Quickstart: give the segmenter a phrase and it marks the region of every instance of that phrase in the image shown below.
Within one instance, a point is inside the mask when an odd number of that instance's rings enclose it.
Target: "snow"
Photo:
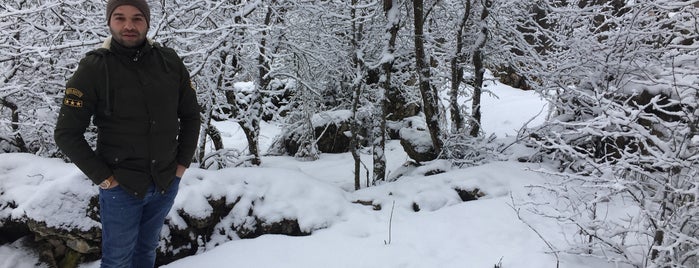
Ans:
[[[425,120],[423,116],[412,116],[414,117],[405,118],[404,121],[408,123],[409,127],[404,127],[399,130],[399,134],[401,139],[409,141],[414,147],[415,151],[421,153],[425,153],[430,151],[433,147],[432,141],[429,134]]]
[[[343,122],[347,122],[348,120],[352,118],[352,110],[336,110],[334,111],[327,111],[316,114],[312,116],[311,121],[313,127],[324,126],[330,123],[339,124]]]
[[[525,124],[529,127],[539,125],[545,121],[548,109],[548,103],[540,96],[534,92],[515,89],[501,84],[497,81],[490,70],[485,70],[484,79],[481,110],[482,114],[481,125],[484,132],[489,135],[493,134],[501,138],[515,136],[520,128]],[[450,97],[447,91],[440,91],[440,98],[443,106],[447,107]],[[470,113],[471,107],[471,100],[465,96],[459,96],[459,103],[467,103],[466,111]],[[445,109],[446,114],[444,118],[450,118],[449,109]],[[424,127],[424,119],[422,119]]]
[[[13,209],[7,208],[0,208],[0,218],[9,218],[18,219],[26,216],[33,219],[46,222],[49,227],[64,227],[85,230],[99,226],[97,222],[83,220],[86,209],[83,204],[98,192],[81,172],[71,165],[67,165],[58,159],[45,159],[29,154],[0,154],[0,204],[12,200],[19,206]],[[65,199],[65,195],[59,194],[69,192],[76,193],[71,199]]]
[[[515,136],[518,130],[526,123],[530,127],[542,124],[547,114],[548,104],[542,98],[533,92],[513,89],[495,82],[491,72],[486,70],[484,86],[485,93],[482,98],[482,123],[483,131],[489,134],[494,134],[499,137]]]
[[[263,166],[254,168],[231,168],[214,171],[191,168],[184,175],[173,210],[182,210],[191,215],[204,215],[212,209],[204,197],[224,198],[229,202],[241,198],[234,210],[239,209],[242,216],[223,220],[244,220],[248,212],[244,204],[255,205],[254,216],[272,221],[288,218],[298,219],[300,228],[312,235],[300,237],[266,235],[253,239],[235,239],[227,242],[225,237],[213,237],[199,253],[163,266],[169,268],[204,267],[492,267],[500,262],[503,267],[535,268],[555,267],[556,259],[551,250],[528,225],[519,220],[511,203],[527,200],[527,185],[540,185],[549,180],[542,173],[533,171],[544,167],[537,164],[502,161],[464,169],[453,168],[444,161],[435,161],[422,167],[403,166],[408,159],[397,141],[390,141],[386,148],[387,168],[397,181],[354,191],[353,163],[349,154],[324,154],[316,161],[299,162],[292,157],[278,156],[262,157]],[[72,164],[25,154],[0,154],[0,198],[13,198],[21,201],[18,208],[1,208],[0,217],[30,215],[56,224],[65,223],[81,228],[89,228],[99,224],[74,214],[83,211],[76,203],[58,199],[59,193],[70,187],[79,189],[77,199],[88,198],[98,191]],[[526,92],[493,83],[488,88],[499,97],[484,95],[483,129],[506,139],[511,138],[522,125],[541,111],[546,104],[533,92]],[[0,246],[0,267],[36,267],[37,255],[17,242]],[[522,213],[522,217],[556,247],[565,247],[568,229],[552,220]],[[218,122],[226,147],[245,149],[245,138],[235,122]],[[620,267],[593,259],[584,259],[578,256],[560,255],[561,267]],[[264,151],[279,130],[273,125],[263,124],[261,146]],[[481,192],[485,195],[477,201],[462,202],[455,189]],[[446,172],[425,177],[426,168],[439,169]],[[177,214],[171,212],[169,216],[172,223],[185,224]],[[80,265],[84,268],[100,267],[98,261]],[[361,159],[370,167],[371,155],[364,153]],[[367,171],[362,167],[362,185],[366,185]],[[372,201],[371,205],[358,204],[354,201]],[[331,118],[342,118],[342,113],[336,113]],[[530,124],[543,121],[542,115]]]
[[[327,227],[346,208],[341,204],[346,203],[345,192],[330,184],[319,181],[301,172],[287,169],[275,168],[237,168],[215,171],[210,171],[198,169],[190,169],[187,175],[189,180],[183,179],[174,207],[182,210],[190,215],[205,218],[211,208],[206,199],[208,197],[214,200],[225,198],[229,204],[240,198],[232,213],[247,214],[249,206],[255,206],[254,215],[268,222],[278,222],[284,219],[298,219],[301,230],[307,232]]]

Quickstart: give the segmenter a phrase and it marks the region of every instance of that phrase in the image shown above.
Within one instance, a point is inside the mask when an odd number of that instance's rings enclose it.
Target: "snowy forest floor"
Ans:
[[[263,165],[258,168],[237,168],[215,171],[192,168],[185,174],[175,208],[198,209],[196,199],[237,184],[226,185],[227,181],[244,181],[249,187],[234,190],[269,197],[257,210],[266,218],[289,217],[298,219],[301,227],[313,231],[309,236],[297,237],[266,235],[253,239],[239,239],[202,242],[207,246],[196,255],[182,259],[165,266],[169,268],[204,267],[464,267],[540,268],[556,266],[556,258],[544,240],[552,244],[554,250],[563,250],[576,237],[575,229],[552,220],[528,213],[525,207],[518,205],[528,200],[530,185],[540,185],[552,179],[535,170],[547,168],[543,165],[517,162],[517,157],[527,153],[525,148],[514,146],[508,159],[470,168],[452,169],[443,161],[428,162],[427,167],[444,167],[448,172],[424,177],[424,168],[407,168],[402,166],[408,159],[397,140],[387,144],[388,171],[404,173],[398,181],[354,191],[353,164],[351,154],[323,154],[318,161],[300,162],[292,157],[274,156],[262,157]],[[496,84],[489,89],[496,95],[484,96],[483,127],[486,132],[496,134],[502,142],[512,141],[517,129],[545,107],[545,103],[535,93],[522,91]],[[38,258],[32,250],[23,247],[21,241],[0,246],[0,268],[36,267]],[[56,166],[56,172],[78,172],[71,164],[58,163],[53,159],[40,159],[19,155],[11,157],[30,170],[49,170],[38,166]],[[244,149],[246,145],[242,131],[232,121],[217,124],[223,135],[226,147]],[[620,267],[595,259],[563,254],[559,254],[560,267]],[[478,190],[486,195],[477,201],[461,202],[454,188]],[[265,150],[279,130],[275,125],[264,124],[262,130],[261,149]],[[381,205],[381,211],[352,201],[369,200]],[[371,155],[365,152],[361,159],[370,167]],[[80,265],[84,268],[100,267],[97,261]],[[60,177],[59,174],[43,174],[45,178]],[[544,121],[541,114],[531,125]],[[197,179],[212,182],[208,184],[197,183]],[[513,206],[520,209],[521,221]],[[56,187],[51,182],[45,187]],[[421,210],[414,212],[416,204]]]

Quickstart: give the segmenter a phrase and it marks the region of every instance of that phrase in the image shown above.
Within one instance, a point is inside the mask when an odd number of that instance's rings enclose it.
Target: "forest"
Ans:
[[[196,89],[202,116],[200,139],[193,165],[206,169],[260,166],[262,155],[290,155],[308,162],[325,153],[350,152],[354,157],[355,190],[387,182],[385,150],[387,140],[398,140],[416,165],[443,158],[458,167],[476,166],[495,159],[511,144],[498,144],[481,130],[481,96],[492,93],[484,86],[488,70],[502,83],[541,94],[550,104],[544,125],[520,128],[515,141],[536,151],[519,161],[553,163],[560,183],[538,190],[555,194],[568,207],[563,210],[541,210],[540,215],[576,225],[585,239],[568,251],[589,256],[602,249],[613,259],[637,267],[698,267],[699,254],[699,0],[340,0],[164,0],[150,1],[152,17],[148,37],[165,46],[175,49],[188,67]],[[0,7],[0,153],[30,153],[41,157],[65,159],[53,141],[53,131],[66,83],[82,57],[108,37],[103,0],[5,0]],[[627,216],[628,225],[608,224],[597,208],[616,198],[634,203],[639,209]],[[244,152],[224,147],[215,121],[234,121],[244,130],[248,145]],[[268,152],[259,150],[260,123],[273,122],[282,126],[282,132]],[[332,123],[321,124],[312,118],[320,114],[338,116]],[[367,150],[373,155],[372,163],[361,163],[358,151]],[[364,164],[371,170],[371,178],[362,183]],[[91,127],[86,138],[94,142],[97,132]],[[628,243],[629,236],[645,244]]]

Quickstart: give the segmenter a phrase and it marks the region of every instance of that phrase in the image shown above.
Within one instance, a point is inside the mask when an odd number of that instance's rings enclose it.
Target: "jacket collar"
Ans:
[[[131,58],[135,61],[139,60],[141,56],[149,52],[153,47],[155,43],[151,38],[147,38],[145,43],[142,47],[138,48],[127,48],[122,46],[118,43],[113,41],[112,36],[108,36],[110,37],[106,38],[101,47],[107,49],[111,52],[115,54]]]

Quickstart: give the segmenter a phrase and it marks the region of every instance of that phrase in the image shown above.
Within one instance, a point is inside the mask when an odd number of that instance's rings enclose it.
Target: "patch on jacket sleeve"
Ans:
[[[77,97],[81,99],[84,94],[81,91],[75,88],[67,88],[65,94],[66,95],[72,95]]]
[[[64,97],[63,103],[64,105],[77,108],[82,108],[83,106],[83,101],[81,100],[72,99],[67,97],[65,99]]]

